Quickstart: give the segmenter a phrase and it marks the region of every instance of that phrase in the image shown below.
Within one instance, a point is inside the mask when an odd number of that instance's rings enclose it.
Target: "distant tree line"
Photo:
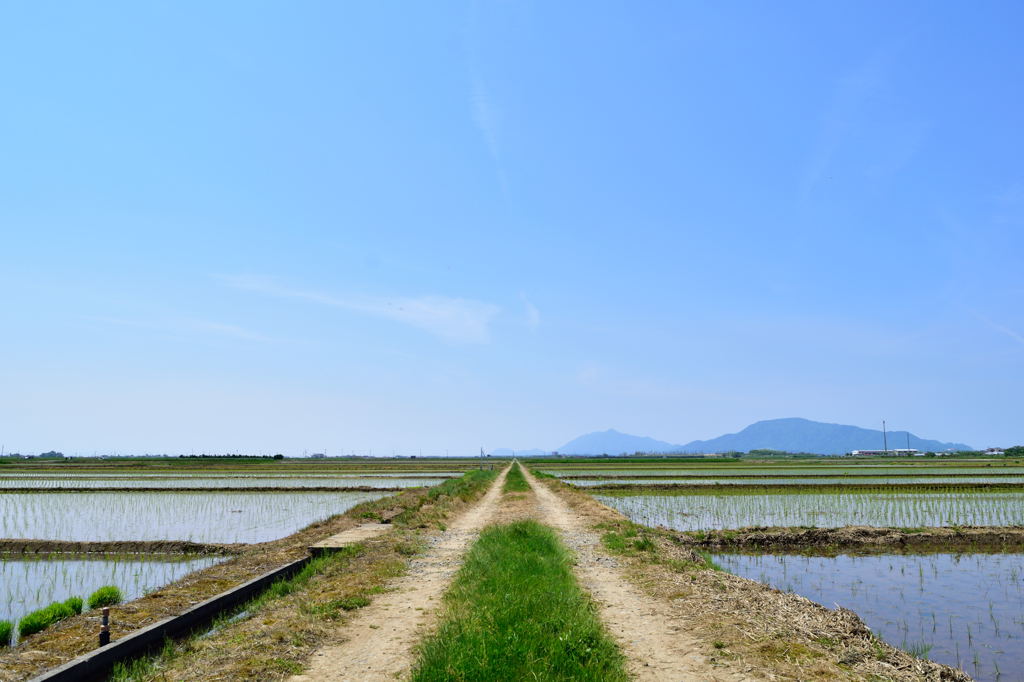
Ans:
[[[179,458],[198,459],[268,459],[279,460],[284,459],[284,455],[280,453],[273,455],[254,455],[232,454],[204,454],[196,455],[192,454],[188,455],[183,454],[178,456]]]

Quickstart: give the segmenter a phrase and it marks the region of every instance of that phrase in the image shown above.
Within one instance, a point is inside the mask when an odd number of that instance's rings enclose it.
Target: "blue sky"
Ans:
[[[1022,5],[1010,2],[564,3],[37,3],[6,3],[0,11],[0,293],[0,438],[7,450],[84,452],[280,451],[474,453],[478,447],[555,448],[581,433],[612,427],[673,442],[713,437],[761,419],[787,416],[894,429],[982,446],[1024,443],[1019,394],[1024,380],[1024,178]]]

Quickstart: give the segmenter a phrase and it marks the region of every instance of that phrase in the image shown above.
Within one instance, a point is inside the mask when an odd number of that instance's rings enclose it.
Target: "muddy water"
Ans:
[[[929,659],[960,667],[978,680],[1007,682],[1024,680],[1024,554],[947,554],[813,557],[793,555],[749,555],[723,554],[714,558],[726,571],[799,594],[830,608],[841,606],[855,611],[876,634],[895,646],[920,654],[926,649]]]
[[[74,595],[85,599],[98,588],[105,585],[115,585],[121,589],[127,602],[193,572],[223,561],[224,557],[175,557],[167,555],[124,555],[103,557],[74,557],[48,558],[0,557],[0,619],[15,622],[29,612],[45,606],[54,601],[63,601]]]

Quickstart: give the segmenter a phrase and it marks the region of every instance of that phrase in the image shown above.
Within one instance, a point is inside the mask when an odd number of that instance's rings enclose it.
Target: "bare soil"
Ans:
[[[732,531],[682,532],[670,531],[681,545],[716,550],[760,550],[789,551],[821,555],[829,555],[844,551],[865,552],[898,552],[903,550],[917,552],[940,551],[952,552],[1021,551],[1024,547],[1024,526],[994,527],[977,527],[973,526],[953,527],[891,528],[847,526],[838,528],[748,528]]]
[[[756,582],[705,568],[696,548],[770,548],[830,545],[848,547],[943,542],[958,538],[978,544],[1024,542],[1024,529],[748,529],[742,532],[694,534],[638,527],[582,491],[550,479],[539,482],[524,468],[532,492],[501,493],[507,469],[478,501],[432,511],[422,489],[405,490],[398,496],[356,508],[373,510],[338,516],[276,542],[242,546],[196,545],[192,543],[58,543],[67,549],[22,540],[19,551],[77,551],[88,545],[98,552],[161,551],[138,546],[164,544],[169,553],[187,546],[238,554],[232,559],[115,610],[114,637],[154,622],[257,574],[304,554],[312,543],[334,534],[359,534],[373,526],[373,543],[389,546],[383,563],[372,548],[351,567],[353,579],[335,578],[340,597],[350,589],[387,585],[368,605],[335,621],[319,621],[300,615],[298,603],[284,602],[274,611],[241,622],[188,647],[185,655],[160,673],[167,680],[283,679],[300,668],[295,664],[306,660],[306,672],[291,677],[292,682],[315,680],[391,680],[407,676],[415,661],[417,643],[435,627],[442,599],[472,542],[487,524],[532,517],[557,529],[576,557],[575,570],[583,588],[591,594],[603,623],[629,660],[629,672],[636,680],[734,682],[741,680],[816,680],[965,681],[971,678],[948,667],[917,659],[876,639],[853,612],[827,609],[796,595],[782,593]],[[92,648],[96,631],[96,618],[83,614],[27,639],[24,645],[0,654],[0,682],[23,680]],[[418,521],[427,548],[407,562],[393,552],[400,539],[365,521],[398,518],[412,508],[431,525],[465,509],[441,532]],[[613,555],[601,540],[611,530],[637,532],[657,546],[647,551]],[[379,572],[392,564],[402,566],[387,583]]]
[[[572,508],[549,488],[540,484],[526,471],[526,477],[537,495],[540,519],[560,532],[565,543],[576,555],[576,572],[582,586],[592,595],[598,607],[601,619],[628,659],[628,672],[638,680],[686,682],[735,681],[749,679],[742,672],[717,663],[703,653],[705,647],[676,619],[666,603],[649,595],[624,577],[619,560],[601,550],[600,533],[591,528],[593,521]],[[594,511],[604,515],[598,506]]]
[[[685,638],[692,666],[702,659],[719,677],[697,675],[694,679],[811,680],[966,681],[971,679],[964,673],[944,665],[918,659],[875,638],[855,613],[844,609],[832,610],[794,594],[782,593],[760,583],[718,571],[702,569],[703,561],[693,550],[698,543],[683,544],[679,533],[644,528],[639,532],[657,547],[617,557],[617,571],[643,595],[644,603],[655,602],[647,613],[664,628],[677,632],[671,639]],[[546,488],[570,510],[567,523],[569,543],[583,541],[595,556],[608,556],[593,538],[601,532],[628,532],[640,528],[584,492],[548,478],[537,490]],[[615,632],[615,612],[602,612],[611,630]],[[686,671],[681,660],[675,670]],[[657,642],[657,633],[652,633],[650,642]],[[644,671],[638,671],[638,679],[644,679]],[[677,676],[651,679],[682,679]]]
[[[315,523],[292,535],[272,542],[232,547],[240,553],[225,562],[191,574],[155,592],[112,609],[111,636],[114,640],[170,616],[177,615],[189,607],[265,572],[308,554],[308,547],[316,541],[354,527],[365,521],[366,514],[378,518],[394,516],[398,510],[420,508],[427,494],[427,489],[408,489],[395,496],[358,505],[344,514]],[[99,629],[99,614],[87,612],[61,622],[37,634],[25,638],[16,648],[0,649],[0,682],[24,680],[64,663],[95,648]],[[109,543],[64,543],[69,547],[95,546]],[[111,543],[126,549],[137,547],[139,543]],[[183,544],[176,542],[161,543],[167,549]]]
[[[243,543],[227,544],[205,543],[197,543],[186,541],[106,541],[88,542],[22,539],[0,539],[0,555],[18,555],[87,554],[113,554],[117,555],[130,554],[213,555],[231,555],[243,553],[253,545]]]
[[[414,647],[434,624],[441,598],[457,571],[468,548],[487,524],[495,520],[502,497],[502,489],[508,469],[501,473],[481,500],[456,519],[443,533],[432,539],[432,544],[426,552],[411,561],[407,573],[389,584],[388,591],[337,629],[335,641],[315,652],[306,671],[291,678],[292,682],[305,682],[315,680],[344,680],[377,681],[392,680],[410,670],[415,658]]]

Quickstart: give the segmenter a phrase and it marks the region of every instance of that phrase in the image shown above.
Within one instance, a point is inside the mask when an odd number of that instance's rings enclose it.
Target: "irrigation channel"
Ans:
[[[317,553],[302,568],[193,634],[118,666],[114,679],[525,679],[747,680],[751,679],[1024,680],[1024,520],[1020,462],[865,463],[636,461],[531,461],[530,468],[469,460],[287,463],[146,463],[121,468],[99,462],[72,468],[0,465],[0,621],[16,622],[33,609],[116,584],[125,602],[113,607],[113,645],[127,635],[275,568]],[[95,649],[99,614],[88,608],[20,639],[0,651],[0,681],[26,680]]]

